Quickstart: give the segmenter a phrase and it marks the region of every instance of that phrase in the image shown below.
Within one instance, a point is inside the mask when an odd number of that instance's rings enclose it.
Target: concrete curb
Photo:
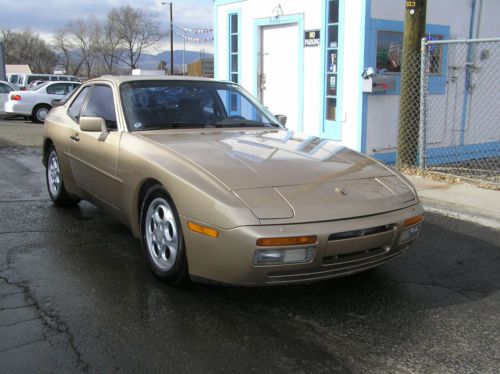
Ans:
[[[468,206],[461,205],[425,197],[420,197],[420,201],[421,201],[425,211],[437,213],[451,217],[475,223],[495,229],[500,230],[500,218],[495,218],[490,214],[486,214],[478,209],[474,209]]]

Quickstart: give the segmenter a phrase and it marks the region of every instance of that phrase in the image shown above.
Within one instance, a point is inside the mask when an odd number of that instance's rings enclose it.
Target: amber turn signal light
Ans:
[[[419,215],[417,216],[416,216],[406,220],[405,221],[403,226],[405,227],[413,225],[422,221],[423,221],[424,217],[423,215]]]
[[[300,236],[298,237],[293,237],[271,238],[261,238],[256,241],[257,246],[281,246],[302,245],[315,244],[317,241],[317,236]]]
[[[187,226],[191,231],[199,233],[213,238],[217,238],[219,235],[218,231],[214,229],[204,226],[190,222],[188,222]]]

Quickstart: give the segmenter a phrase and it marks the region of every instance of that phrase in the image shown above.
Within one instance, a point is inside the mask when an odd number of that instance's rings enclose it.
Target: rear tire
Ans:
[[[46,175],[46,179],[48,192],[51,199],[55,205],[60,206],[73,206],[79,203],[80,199],[74,197],[69,194],[65,189],[61,170],[58,156],[54,146],[50,146],[47,158]]]
[[[154,274],[169,284],[179,285],[188,281],[188,266],[184,240],[181,225],[177,211],[173,202],[164,188],[160,184],[150,188],[146,194],[141,209],[141,233],[142,247],[146,261]]]
[[[50,111],[51,107],[47,105],[37,105],[33,110],[31,117],[32,122],[37,123],[44,123],[44,121],[47,115]]]

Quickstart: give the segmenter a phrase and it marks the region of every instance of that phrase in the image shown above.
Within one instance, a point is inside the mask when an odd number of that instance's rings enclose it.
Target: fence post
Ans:
[[[427,70],[426,72],[427,64],[427,41],[425,37],[421,39],[421,56],[420,63],[421,61],[420,74],[420,107],[419,130],[419,162],[418,164],[420,169],[423,170],[426,168],[426,135],[427,113]]]

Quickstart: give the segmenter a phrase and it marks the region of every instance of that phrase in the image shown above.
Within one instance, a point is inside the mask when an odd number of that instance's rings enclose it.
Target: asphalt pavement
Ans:
[[[16,142],[9,140],[0,144],[0,373],[111,372],[246,373],[389,373],[453,372],[460,373],[497,373],[500,363],[500,237],[498,230],[433,213],[427,213],[421,237],[405,256],[376,270],[348,277],[306,285],[265,288],[239,288],[193,284],[183,287],[167,286],[152,275],[141,255],[140,244],[123,225],[84,201],[78,208],[64,209],[54,207],[48,198],[39,148],[25,146],[22,139]],[[0,120],[0,139],[4,133]]]

